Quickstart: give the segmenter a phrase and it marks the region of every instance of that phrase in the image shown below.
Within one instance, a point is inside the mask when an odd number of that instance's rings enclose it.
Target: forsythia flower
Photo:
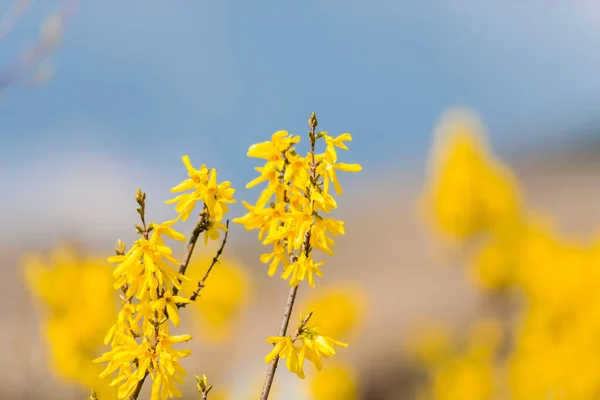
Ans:
[[[204,164],[199,171],[192,166],[188,156],[186,154],[182,159],[188,171],[189,179],[187,179],[171,189],[172,192],[179,192],[193,189],[193,193],[182,194],[166,202],[166,204],[176,203],[176,211],[180,214],[179,219],[186,221],[198,200],[204,201],[205,206],[214,222],[219,222],[228,211],[228,204],[235,203],[235,199],[231,198],[236,190],[230,187],[231,183],[227,181],[217,184],[217,173],[216,169],[209,170]]]
[[[339,196],[343,192],[337,178],[336,171],[358,172],[363,168],[357,164],[337,163],[337,148],[348,150],[344,143],[352,140],[351,135],[347,133],[334,138],[326,132],[314,133],[315,122],[310,138],[311,151],[304,158],[298,154],[295,147],[300,141],[300,137],[291,135],[286,131],[279,131],[273,134],[271,140],[253,145],[248,149],[248,156],[266,160],[265,166],[256,168],[261,174],[246,186],[252,187],[262,182],[268,183],[254,206],[243,202],[249,212],[233,221],[244,225],[246,229],[259,229],[258,237],[264,244],[273,246],[273,252],[263,254],[260,258],[263,263],[269,263],[269,275],[274,275],[281,264],[284,270],[281,277],[289,281],[291,286],[296,286],[305,279],[311,286],[315,286],[314,277],[323,275],[320,268],[325,262],[314,262],[312,249],[316,248],[333,255],[331,248],[334,243],[332,236],[345,233],[343,222],[323,216],[338,207],[336,201],[329,193],[329,183],[333,183]],[[318,139],[325,141],[325,153],[315,154],[315,146]],[[274,197],[275,202],[269,202]]]
[[[128,252],[123,255],[117,255],[109,258],[109,262],[118,262],[119,264],[112,274],[117,280],[114,285],[115,289],[127,286],[126,296],[128,299],[135,295],[138,300],[142,300],[146,296],[155,300],[159,294],[157,288],[167,282],[180,289],[180,281],[187,279],[166,263],[179,264],[171,255],[173,251],[168,246],[157,244],[163,240],[156,237],[161,235],[161,231],[154,231],[149,239],[143,237],[137,240]],[[178,240],[185,240],[184,236],[179,233]]]
[[[307,359],[313,363],[314,367],[318,370],[322,370],[322,359],[331,357],[337,353],[332,345],[347,347],[347,344],[335,340],[330,337],[320,335],[315,328],[310,328],[305,325],[310,317],[310,313],[308,317],[303,317],[303,321],[294,338],[290,336],[272,336],[267,338],[267,342],[275,345],[271,351],[265,358],[265,363],[269,363],[278,356],[286,360],[286,365],[289,371],[297,374],[299,378],[304,379],[305,375],[303,369],[304,361]],[[294,344],[298,341],[299,345]]]

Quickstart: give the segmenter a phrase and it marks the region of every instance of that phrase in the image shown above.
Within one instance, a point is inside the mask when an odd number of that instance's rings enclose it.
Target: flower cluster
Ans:
[[[320,335],[314,327],[310,328],[307,325],[312,314],[312,312],[305,317],[302,317],[302,321],[294,336],[274,336],[267,338],[267,342],[275,345],[271,351],[265,358],[265,363],[269,363],[278,356],[282,358],[286,359],[286,365],[289,371],[296,373],[299,378],[304,379],[304,374],[303,367],[305,359],[311,361],[317,370],[321,370],[323,358],[328,358],[336,354],[333,345],[347,347],[347,344],[335,340],[330,337]],[[296,342],[300,343],[298,346]]]
[[[236,189],[231,188],[231,184],[228,180],[221,183],[217,183],[217,173],[216,169],[209,170],[204,164],[198,169],[194,168],[191,163],[187,155],[182,157],[183,162],[187,169],[189,178],[183,181],[178,185],[171,189],[172,192],[179,192],[193,190],[189,193],[181,194],[170,200],[166,201],[166,204],[176,203],[175,209],[179,214],[178,218],[184,221],[188,219],[198,200],[204,202],[204,214],[206,227],[204,230],[204,239],[206,244],[209,238],[216,241],[219,237],[218,229],[225,231],[226,227],[221,222],[224,216],[228,211],[228,205],[237,201],[232,197]]]
[[[175,345],[191,340],[191,335],[171,335],[171,325],[180,326],[179,308],[186,305],[198,295],[188,298],[177,295],[183,283],[190,280],[185,273],[195,242],[201,232],[205,232],[205,240],[218,237],[218,229],[226,230],[226,226],[220,222],[227,211],[227,203],[235,202],[232,198],[234,191],[228,182],[216,183],[216,170],[209,171],[204,165],[198,170],[191,165],[188,157],[184,156],[183,161],[188,170],[189,178],[171,190],[178,191],[193,189],[192,193],[182,194],[166,203],[176,203],[177,218],[160,224],[151,222],[146,225],[145,214],[146,194],[139,189],[136,198],[142,225],[135,225],[140,237],[126,253],[124,244],[120,241],[116,249],[117,255],[109,258],[110,262],[119,263],[113,272],[115,289],[122,291],[122,307],[115,322],[105,337],[105,344],[110,343],[112,349],[94,361],[108,363],[101,377],[117,373],[116,378],[111,382],[111,386],[119,385],[118,398],[136,397],[148,375],[152,380],[152,399],[164,399],[182,396],[176,384],[181,382],[185,372],[179,360],[190,355],[190,350],[176,350]],[[185,242],[185,236],[173,229],[173,225],[179,220],[187,219],[199,200],[205,202],[200,219],[188,246],[188,253],[181,263],[172,256],[172,250],[165,242],[165,238]]]
[[[309,136],[311,149],[305,157],[300,156],[295,147],[300,141],[300,137],[289,134],[285,131],[274,132],[270,141],[256,144],[249,147],[248,156],[266,160],[264,166],[255,168],[261,174],[246,186],[250,188],[262,182],[268,182],[254,206],[243,202],[248,211],[243,217],[235,219],[234,222],[243,224],[247,230],[259,229],[258,239],[265,245],[273,245],[273,252],[260,255],[261,262],[269,264],[268,274],[273,277],[281,264],[283,268],[282,279],[289,279],[290,286],[296,286],[305,279],[310,285],[314,287],[314,276],[322,276],[321,268],[325,261],[315,262],[311,250],[315,248],[331,255],[334,242],[330,235],[336,236],[345,232],[344,222],[323,216],[336,208],[337,204],[329,189],[332,182],[338,196],[343,193],[335,171],[358,172],[363,168],[357,164],[337,163],[337,148],[347,150],[345,142],[352,140],[351,134],[346,133],[336,137],[329,136],[327,132],[314,132],[317,123],[313,113],[312,119],[314,126]],[[315,144],[320,138],[325,144],[325,151],[319,154],[315,154]]]

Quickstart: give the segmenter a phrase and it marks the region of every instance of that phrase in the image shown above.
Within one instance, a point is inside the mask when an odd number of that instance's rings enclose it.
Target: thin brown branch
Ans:
[[[128,400],[137,400],[145,381],[148,375],[148,374],[147,370],[143,378],[139,381],[131,395],[129,396]]]
[[[192,233],[188,242],[186,253],[183,259],[179,269],[179,274],[185,275],[188,266],[196,244],[197,240],[201,233],[205,232],[209,227],[209,217],[207,212],[203,211],[200,215],[198,222],[195,227]],[[173,295],[177,295],[179,291],[178,287],[173,287]],[[182,280],[179,280],[180,285]]]
[[[200,290],[204,288],[207,280],[213,268],[219,260],[219,258],[223,252],[224,248],[226,244],[229,230],[229,219],[226,222],[226,228],[222,242],[220,247],[216,254],[213,258],[211,264],[207,270],[201,281],[200,281],[196,290],[190,298],[193,302],[199,294]]]
[[[280,327],[278,336],[286,336],[288,326],[291,315],[299,286],[295,286],[290,288],[283,316]],[[269,365],[267,372],[260,399],[263,400],[267,400],[269,395],[279,360],[278,356],[273,359]]]
[[[222,242],[220,247],[215,256],[214,256],[210,265],[201,281],[199,282],[197,287],[190,298],[190,301],[195,301],[199,295],[200,291],[204,288],[207,280],[213,268],[219,260],[219,258],[223,252],[224,248],[226,244],[229,230],[229,219],[226,222],[226,228]],[[178,308],[185,307],[186,304],[178,304]]]

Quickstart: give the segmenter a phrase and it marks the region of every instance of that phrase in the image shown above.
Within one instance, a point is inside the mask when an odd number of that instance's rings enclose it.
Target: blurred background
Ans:
[[[129,244],[135,239],[135,191],[139,186],[147,193],[149,219],[160,221],[174,218],[169,189],[188,176],[180,157],[187,153],[196,167],[205,162],[237,189],[230,217],[242,216],[241,199],[253,203],[260,190],[243,188],[255,175],[256,160],[245,157],[248,147],[282,129],[306,136],[309,113],[316,111],[320,129],[335,135],[350,131],[354,139],[340,161],[362,164],[363,172],[340,177],[345,190],[335,215],[346,223],[346,235],[337,240],[336,256],[328,260],[316,289],[300,288],[300,307],[326,310],[337,317],[322,323],[351,345],[304,382],[281,368],[275,382],[275,399],[596,399],[600,394],[600,247],[597,239],[600,226],[600,119],[596,113],[600,95],[600,6],[594,1],[508,3],[504,2],[435,1],[416,5],[403,1],[307,1],[296,4],[203,1],[199,2],[32,0],[0,0],[0,269],[0,340],[5,346],[0,362],[1,399],[86,398],[98,372],[86,363],[106,350],[101,341],[115,317],[107,258],[119,237]],[[288,288],[280,278],[268,278],[255,233],[233,226],[223,264],[183,330],[194,335],[184,398],[195,398],[193,374],[206,373],[215,385],[214,398],[256,399],[266,368],[262,360],[271,347],[263,339],[277,332]],[[200,249],[192,262],[199,277],[217,248]],[[179,227],[187,236],[193,227],[189,222]],[[174,247],[176,258],[185,251]]]

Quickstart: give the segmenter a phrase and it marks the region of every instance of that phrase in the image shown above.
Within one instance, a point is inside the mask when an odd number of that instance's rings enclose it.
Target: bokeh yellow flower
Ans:
[[[521,199],[515,179],[509,169],[499,161],[487,146],[483,127],[473,115],[463,110],[453,110],[444,115],[436,131],[433,149],[430,155],[429,176],[422,205],[425,217],[436,230],[447,237],[460,241],[486,230],[497,228],[517,220],[521,212]]]

